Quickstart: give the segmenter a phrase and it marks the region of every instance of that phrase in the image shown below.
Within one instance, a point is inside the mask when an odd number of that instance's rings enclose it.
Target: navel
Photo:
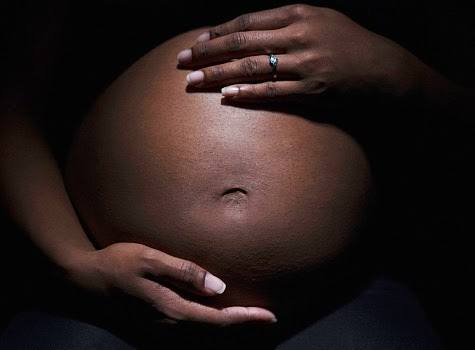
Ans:
[[[222,194],[223,198],[224,196],[237,195],[247,195],[247,190],[244,189],[240,187],[233,187],[224,191]]]
[[[237,186],[233,186],[223,191],[221,195],[222,200],[231,205],[240,205],[244,204],[247,200],[248,196],[248,191],[245,189],[241,187]]]

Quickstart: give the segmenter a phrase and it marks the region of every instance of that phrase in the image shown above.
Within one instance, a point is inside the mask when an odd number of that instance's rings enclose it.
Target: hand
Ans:
[[[69,273],[69,279],[87,289],[106,294],[117,289],[124,293],[144,301],[163,314],[167,322],[175,323],[181,321],[199,322],[224,326],[248,322],[259,322],[268,323],[275,322],[275,316],[270,311],[256,307],[231,307],[219,309],[203,305],[187,299],[178,292],[185,291],[203,296],[211,296],[223,293],[226,286],[222,281],[194,263],[174,257],[141,244],[131,243],[115,243],[103,249],[84,253],[72,259],[78,262],[72,264],[81,268],[72,268],[73,273]]]
[[[303,5],[291,5],[243,15],[226,23],[212,28],[198,37],[197,42],[193,47],[178,53],[178,63],[190,69],[202,68],[187,75],[188,84],[198,88],[223,87],[222,94],[226,97],[242,101],[263,101],[271,99],[291,99],[314,96],[328,89],[341,93],[382,93],[394,95],[403,95],[416,89],[424,65],[411,53],[392,41],[368,30],[356,23],[345,15],[332,9]],[[278,58],[275,80],[269,60],[271,53]]]

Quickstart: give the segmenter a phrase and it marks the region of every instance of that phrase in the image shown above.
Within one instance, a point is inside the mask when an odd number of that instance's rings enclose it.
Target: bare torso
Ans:
[[[221,95],[216,92],[186,92],[186,72],[176,68],[176,53],[192,44],[200,30],[173,38],[147,54],[115,81],[99,100],[86,118],[72,146],[66,174],[68,192],[82,220],[99,247],[118,241],[131,241],[144,243],[173,255],[194,261],[226,281],[228,286],[223,304],[231,303],[272,305],[266,289],[277,280],[333,259],[345,248],[362,213],[370,183],[370,173],[364,153],[353,138],[335,126],[317,123],[296,115],[281,112],[232,106],[221,103]]]

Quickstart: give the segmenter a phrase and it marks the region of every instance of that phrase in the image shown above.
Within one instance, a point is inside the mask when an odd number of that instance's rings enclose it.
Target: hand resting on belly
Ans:
[[[177,69],[176,54],[184,47],[189,47],[201,30],[180,35],[160,45],[140,59],[120,76],[100,97],[84,120],[72,144],[66,170],[66,185],[72,201],[86,229],[99,248],[118,241],[138,242],[199,264],[226,282],[227,290],[223,295],[209,300],[217,306],[248,305],[286,309],[282,304],[287,289],[300,289],[297,277],[338,257],[352,241],[364,211],[371,185],[370,169],[364,152],[351,136],[334,125],[315,122],[288,111],[241,107],[223,104],[219,92],[187,92],[185,76],[189,72]]]

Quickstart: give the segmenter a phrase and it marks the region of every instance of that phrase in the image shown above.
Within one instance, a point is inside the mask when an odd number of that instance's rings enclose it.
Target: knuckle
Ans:
[[[175,321],[183,321],[187,319],[187,318],[181,310],[177,305],[169,305],[167,306],[162,308],[161,312],[167,316]]]
[[[145,246],[143,247],[142,247],[139,253],[144,261],[150,261],[155,260],[155,257],[154,250]]]
[[[225,26],[221,25],[217,25],[214,29],[214,33],[216,37],[220,37],[226,35],[228,33]]]
[[[154,250],[147,247],[143,247],[143,248],[140,252],[139,267],[142,269],[148,270],[149,269],[153,269],[157,262],[157,258]]]
[[[210,56],[209,44],[208,42],[204,42],[196,45],[192,48],[193,53],[193,57],[200,59],[206,58]]]
[[[307,28],[303,28],[299,27],[294,30],[294,31],[291,38],[293,46],[299,47],[303,47],[307,45],[310,41],[313,36],[308,34]]]
[[[265,96],[270,98],[274,98],[277,96],[277,92],[276,85],[274,82],[266,82],[264,88]]]
[[[247,38],[245,34],[240,32],[238,32],[232,34],[227,44],[229,50],[234,51],[235,51],[239,50],[243,48],[247,45]]]
[[[180,267],[181,279],[186,283],[191,284],[198,278],[199,274],[199,270],[196,265],[191,262],[187,261],[183,261]]]
[[[231,325],[232,324],[231,320],[232,316],[229,311],[229,310],[225,308],[225,309],[222,310],[223,316],[223,317],[220,323],[219,324],[220,327],[227,327]]]
[[[304,18],[308,15],[309,9],[310,8],[308,5],[304,4],[293,4],[295,5],[290,5],[289,12],[294,18]]]
[[[241,61],[241,67],[242,71],[247,75],[245,76],[251,77],[255,75],[258,71],[259,64],[255,58],[247,58],[242,60]]]
[[[206,72],[206,76],[208,81],[218,81],[223,79],[225,75],[225,71],[222,66],[218,66],[220,65],[209,68]]]
[[[249,29],[251,25],[251,18],[250,14],[245,14],[238,16],[236,19],[237,27],[239,31],[245,31]]]

